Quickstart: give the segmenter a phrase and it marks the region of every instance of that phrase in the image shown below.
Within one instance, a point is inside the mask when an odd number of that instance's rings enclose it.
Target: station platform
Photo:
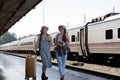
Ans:
[[[25,59],[23,58],[10,55],[4,54],[5,53],[0,53],[0,80],[25,80]],[[65,79],[63,80],[109,80],[107,79],[106,79],[92,75],[77,71],[66,69]],[[47,76],[50,78],[47,80],[61,80],[59,79],[60,75],[59,77],[58,67],[53,65],[51,69],[50,67],[47,71]],[[37,79],[35,80],[41,80],[41,69],[42,65],[41,62],[38,61],[37,64],[37,71],[36,76],[37,74]],[[31,79],[30,79],[28,80],[33,80]]]

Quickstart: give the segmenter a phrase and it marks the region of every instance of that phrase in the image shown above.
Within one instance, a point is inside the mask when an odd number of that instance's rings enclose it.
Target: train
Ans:
[[[120,14],[118,13],[110,13],[93,19],[85,24],[81,25],[71,29],[67,29],[67,31],[69,35],[70,41],[69,45],[70,51],[68,53],[68,59],[71,60],[75,60],[80,61],[82,57],[82,59],[83,59],[95,61],[105,61],[103,62],[110,60],[110,59],[117,60],[120,58]],[[30,52],[34,51],[34,50],[37,45],[38,35],[36,35],[34,36],[19,40],[4,44],[0,45],[0,50],[8,51],[21,52]],[[52,36],[53,45],[51,47],[51,53],[53,57],[55,57],[55,53],[54,50],[55,46],[54,43],[55,37],[58,33],[59,32],[50,33],[51,37]],[[39,48],[37,48],[37,51],[39,51]]]

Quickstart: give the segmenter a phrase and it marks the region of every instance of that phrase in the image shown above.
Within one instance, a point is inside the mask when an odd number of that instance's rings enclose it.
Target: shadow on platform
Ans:
[[[3,72],[1,68],[0,71],[0,80],[5,80],[5,75],[4,77]]]

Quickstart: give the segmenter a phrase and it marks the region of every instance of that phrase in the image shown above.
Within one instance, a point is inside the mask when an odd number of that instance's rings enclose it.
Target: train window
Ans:
[[[71,41],[74,42],[75,42],[75,35],[72,35],[71,37]]]
[[[120,38],[120,28],[118,28],[118,38]]]
[[[25,42],[27,43],[23,43],[19,44],[22,46],[27,45],[33,45],[33,42]]]
[[[112,39],[113,37],[113,30],[111,28],[110,30],[106,30],[106,39]]]
[[[77,41],[79,41],[79,32],[77,32]]]

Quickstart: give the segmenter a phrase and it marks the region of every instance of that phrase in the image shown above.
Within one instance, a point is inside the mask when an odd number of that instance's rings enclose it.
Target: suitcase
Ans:
[[[32,56],[30,53],[26,58],[25,67],[25,79],[28,80],[30,80],[28,79],[32,77],[34,79],[32,80],[36,80],[36,58],[37,60],[36,56]]]

